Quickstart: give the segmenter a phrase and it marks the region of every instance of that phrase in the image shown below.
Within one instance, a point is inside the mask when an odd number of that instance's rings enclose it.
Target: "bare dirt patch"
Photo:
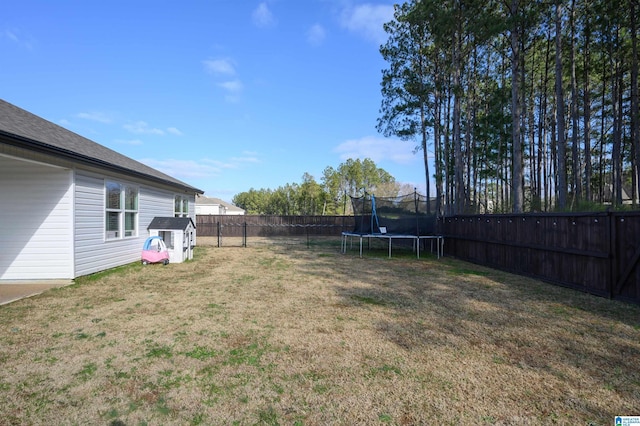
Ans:
[[[635,415],[640,404],[640,308],[448,259],[416,258],[409,254],[387,259],[385,250],[360,258],[355,254],[339,254],[339,242],[215,248],[208,239],[199,238],[196,260],[182,264],[145,266],[136,264],[80,280],[74,285],[0,307],[0,424],[290,424],[309,425],[332,424],[611,424],[615,415]]]

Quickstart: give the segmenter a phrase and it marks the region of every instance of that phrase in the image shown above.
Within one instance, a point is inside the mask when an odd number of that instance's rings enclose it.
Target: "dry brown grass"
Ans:
[[[514,424],[612,424],[614,416],[640,413],[640,308],[447,259],[415,259],[409,255],[387,259],[384,249],[378,256],[341,255],[338,242],[332,245],[284,245],[237,248],[200,247],[195,261],[177,265],[128,266],[105,275],[78,280],[78,284],[0,307],[0,424],[103,424],[107,425],[206,424],[345,424]]]

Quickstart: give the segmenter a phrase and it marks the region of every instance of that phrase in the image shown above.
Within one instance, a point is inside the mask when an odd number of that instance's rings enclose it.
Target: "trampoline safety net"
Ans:
[[[436,234],[436,214],[427,215],[427,198],[416,192],[410,194],[393,197],[378,197],[372,194],[365,193],[363,197],[351,197],[351,200],[355,218],[355,225],[353,233],[364,235],[369,234],[389,234],[423,236]]]

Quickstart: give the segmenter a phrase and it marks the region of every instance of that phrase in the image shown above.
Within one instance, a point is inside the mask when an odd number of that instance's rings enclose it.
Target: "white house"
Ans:
[[[41,118],[0,99],[0,282],[10,280],[70,279],[139,260],[143,244],[148,234],[147,227],[155,216],[188,217],[195,221],[195,197],[202,191],[176,179]]]
[[[196,204],[195,211],[196,215],[245,215],[245,210],[217,198],[203,196],[199,194],[196,197]]]

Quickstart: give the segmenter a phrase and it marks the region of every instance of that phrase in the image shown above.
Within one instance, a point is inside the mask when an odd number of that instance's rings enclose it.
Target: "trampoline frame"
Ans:
[[[363,247],[363,240],[372,238],[379,239],[388,239],[388,255],[390,259],[392,256],[392,239],[408,239],[412,240],[413,248],[416,253],[418,260],[420,257],[420,240],[431,240],[431,250],[433,253],[433,243],[436,242],[436,251],[438,260],[442,256],[444,247],[444,237],[440,235],[411,235],[389,234],[364,234],[349,232],[342,232],[341,239],[341,253],[345,254],[347,249],[347,240],[352,242],[352,238],[359,238],[359,254],[362,259]]]

